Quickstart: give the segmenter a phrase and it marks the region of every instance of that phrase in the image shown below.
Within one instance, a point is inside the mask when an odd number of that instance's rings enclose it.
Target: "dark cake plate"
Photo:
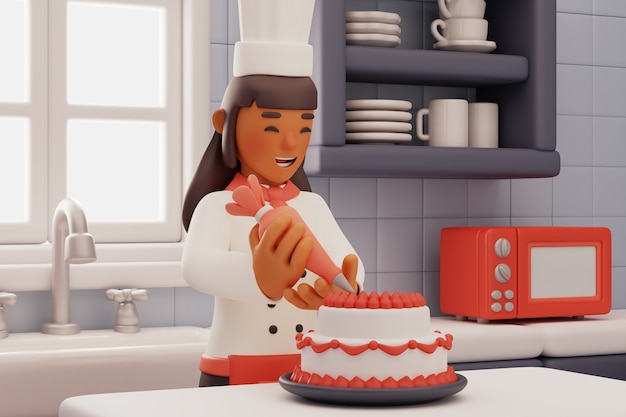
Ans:
[[[459,378],[456,382],[434,386],[407,388],[351,388],[319,386],[299,383],[290,380],[291,373],[286,373],[279,378],[279,383],[286,391],[310,400],[331,404],[367,406],[412,405],[435,401],[455,394],[462,390],[467,384],[467,379],[459,374],[454,374]]]

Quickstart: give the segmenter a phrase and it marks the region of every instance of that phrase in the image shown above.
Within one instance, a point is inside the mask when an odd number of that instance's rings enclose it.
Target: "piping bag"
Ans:
[[[299,222],[304,223],[303,219],[294,208],[286,205],[274,207],[265,202],[260,184],[256,175],[249,175],[247,179],[247,185],[242,185],[233,190],[233,203],[226,204],[226,209],[229,214],[240,216],[254,216],[259,226],[259,239],[263,236],[264,232],[274,219],[283,213],[288,213],[291,217],[292,225]],[[346,291],[350,292],[354,291],[341,269],[335,264],[307,226],[304,236],[313,238],[313,247],[305,266],[309,270],[326,280],[329,284],[333,284]]]

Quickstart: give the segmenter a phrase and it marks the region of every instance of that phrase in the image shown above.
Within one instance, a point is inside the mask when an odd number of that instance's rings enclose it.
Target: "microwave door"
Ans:
[[[610,311],[610,234],[608,238],[601,228],[556,227],[558,228],[533,228],[520,232],[520,246],[519,265],[520,282],[518,306],[518,318],[531,318],[579,316],[593,314],[602,314]]]

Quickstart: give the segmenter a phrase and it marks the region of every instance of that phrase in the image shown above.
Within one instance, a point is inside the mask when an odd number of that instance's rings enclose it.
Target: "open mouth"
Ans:
[[[275,160],[278,166],[285,168],[291,166],[295,162],[297,158],[296,157],[292,158],[288,158],[276,157]]]

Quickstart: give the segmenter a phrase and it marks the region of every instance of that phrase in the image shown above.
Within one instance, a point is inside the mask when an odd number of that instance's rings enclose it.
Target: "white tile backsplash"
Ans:
[[[593,132],[594,124],[594,118],[590,116],[573,116],[563,115],[557,117],[557,149],[561,158],[561,164],[565,166],[591,166],[593,163],[594,136]]]
[[[553,208],[552,198],[553,190],[553,178],[540,178],[538,179],[515,179],[511,180],[511,217],[549,218],[552,216]]]
[[[211,102],[221,102],[223,96],[229,81],[228,50],[228,45],[224,44],[211,44],[211,57],[210,90]]]
[[[423,180],[419,179],[392,179],[382,178],[377,180],[377,214],[379,218],[421,218],[423,214]]]
[[[238,4],[238,0],[228,0],[228,14],[227,18],[228,24],[227,35],[228,43],[233,44],[240,39],[240,34],[239,27]]]
[[[422,251],[422,238],[423,232],[422,223],[414,218],[402,219],[387,219],[383,218],[377,220],[377,238],[378,242],[377,253],[377,258],[378,272],[402,272],[421,271],[423,266]]]
[[[626,267],[626,217],[620,216],[622,217],[595,217],[593,220],[593,225],[596,226],[606,227],[611,230],[612,238],[612,265],[615,267]],[[622,293],[623,298],[625,294]]]
[[[566,115],[589,116],[593,115],[594,95],[593,70],[593,66],[588,66],[564,64],[557,64],[557,115]]]
[[[553,217],[513,217],[509,220],[511,220],[511,226],[553,226]]]
[[[572,13],[591,14],[593,10],[593,0],[557,0],[557,12]]]
[[[586,217],[552,217],[553,226],[596,226],[591,216]]]
[[[213,316],[214,298],[210,295],[202,293],[189,287],[176,288],[175,297],[175,311],[176,325],[182,325],[204,327],[210,326]]]
[[[330,207],[335,217],[340,218],[376,218],[377,188],[376,179],[368,178],[335,178],[330,180]]]
[[[468,216],[481,218],[492,217],[510,217],[511,213],[511,180],[504,179],[502,180],[470,180],[468,183]]]
[[[175,326],[177,324],[176,313],[176,288],[154,288],[149,290],[149,298],[145,301],[135,302],[139,314],[140,322],[140,326],[145,327]],[[114,315],[116,310],[112,306],[110,314]],[[103,292],[101,297],[104,297]]]
[[[228,44],[228,0],[211,0],[210,17],[211,30],[210,35],[212,44]]]
[[[626,117],[626,68],[604,67],[595,66],[593,69],[593,116]]]
[[[594,23],[592,16],[580,14],[561,13],[557,15],[557,63],[564,64],[571,64],[590,65],[593,63],[594,47],[593,27]]]
[[[617,17],[593,16],[593,65],[604,66],[626,67],[626,47],[615,48],[616,43],[622,40],[626,39],[626,17]]]
[[[312,192],[314,192],[321,196],[326,202],[330,207],[330,179],[325,177],[316,177],[314,178],[309,178],[309,182],[311,187]]]
[[[424,179],[424,217],[431,217],[435,218],[448,217],[467,217],[468,213],[468,180],[429,179]]]
[[[595,117],[593,127],[593,162],[595,166],[613,166],[626,167],[626,118],[608,117]]]
[[[626,167],[594,167],[593,178],[594,184],[593,213],[594,217],[603,217],[620,216],[626,214]]]
[[[615,309],[626,309],[626,297],[623,295],[626,294],[626,267],[613,267],[612,274],[612,295],[613,293],[612,302],[612,307]]]
[[[362,219],[355,218],[351,219],[337,219],[338,224],[363,262],[366,273],[375,273],[380,270],[377,264],[378,247],[379,243],[376,219]]]
[[[626,2],[623,0],[593,0],[593,14],[598,15],[613,16],[617,16],[626,17]]]
[[[557,217],[591,217],[593,214],[593,167],[562,167],[559,175],[553,179],[553,215]]]
[[[405,291],[414,292],[423,292],[423,272],[405,272],[407,273],[398,272],[396,273],[378,273],[379,280],[376,290],[380,293],[387,291],[392,294],[395,291],[401,293]]]

